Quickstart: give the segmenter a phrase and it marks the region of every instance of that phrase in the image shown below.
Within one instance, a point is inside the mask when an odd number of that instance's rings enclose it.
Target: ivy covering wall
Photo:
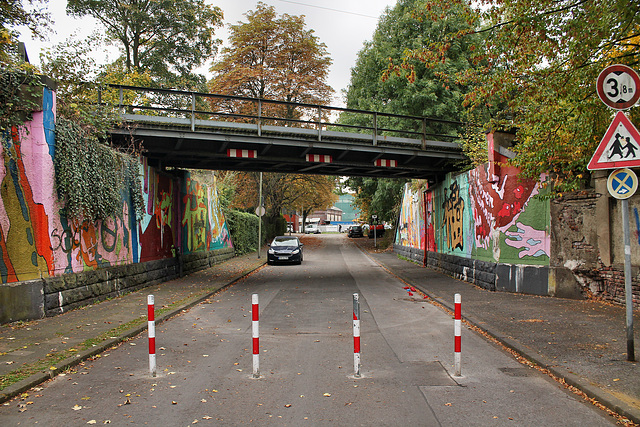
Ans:
[[[180,251],[185,254],[234,247],[223,215],[214,186],[203,185],[191,178],[188,172],[169,175],[150,167],[142,158],[119,155],[103,145],[87,145],[85,140],[81,151],[71,145],[79,130],[65,122],[55,123],[56,100],[54,91],[44,87],[41,110],[32,113],[32,120],[22,127],[1,132],[0,193],[0,283],[9,283],[115,266],[173,257]],[[85,157],[78,157],[72,167],[63,172],[56,156],[77,156],[79,152]],[[114,166],[112,180],[104,180],[104,174],[91,175],[91,168]],[[62,187],[74,184],[73,174],[81,174],[83,188],[70,187],[61,192]],[[67,196],[71,194],[78,199],[71,202]],[[66,142],[57,143],[57,135]],[[90,196],[98,200],[88,203]]]

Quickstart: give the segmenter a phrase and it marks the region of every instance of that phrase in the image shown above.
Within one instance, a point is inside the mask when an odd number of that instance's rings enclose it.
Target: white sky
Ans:
[[[355,64],[358,52],[362,47],[364,41],[371,39],[378,22],[378,18],[384,11],[387,6],[393,7],[397,0],[262,0],[266,4],[274,6],[278,14],[304,15],[307,28],[314,30],[320,41],[326,44],[328,52],[333,60],[329,75],[328,82],[336,92],[336,98],[332,105],[342,105],[341,90],[346,88],[350,79],[350,70]],[[76,32],[79,39],[85,38],[101,25],[91,18],[75,19],[65,16],[66,0],[49,0],[49,8],[54,21],[54,34],[49,35],[49,41],[44,43],[37,40],[31,40],[29,35],[23,37],[32,64],[39,64],[39,56],[41,49],[49,47],[65,40]],[[227,25],[246,20],[243,14],[249,10],[255,10],[257,0],[205,0],[206,2],[220,7],[224,13],[225,28],[219,29],[215,36],[223,40],[227,37]],[[96,52],[95,56],[98,61],[104,62],[108,53]],[[207,66],[199,72],[206,74]]]

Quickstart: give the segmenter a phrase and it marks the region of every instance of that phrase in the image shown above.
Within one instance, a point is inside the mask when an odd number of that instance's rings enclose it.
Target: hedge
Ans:
[[[257,247],[256,243],[258,239],[258,218],[255,214],[229,209],[225,209],[224,214],[231,237],[233,241],[236,255],[242,255],[247,253],[256,251]],[[262,216],[262,245],[270,242],[272,238],[278,235],[283,235],[286,233],[287,223],[284,217],[280,215],[276,218],[274,222],[269,222],[266,216]]]
[[[258,228],[258,217],[253,214],[235,210],[225,209],[224,213],[230,235],[233,241],[236,255],[242,255],[257,250]]]

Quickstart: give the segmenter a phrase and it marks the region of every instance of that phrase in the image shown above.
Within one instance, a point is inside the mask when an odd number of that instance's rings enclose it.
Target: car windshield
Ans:
[[[283,237],[281,238],[275,238],[272,243],[271,246],[298,246],[298,239],[296,238]]]

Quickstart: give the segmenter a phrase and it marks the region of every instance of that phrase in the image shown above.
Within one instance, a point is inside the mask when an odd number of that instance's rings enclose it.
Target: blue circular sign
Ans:
[[[626,199],[632,196],[636,192],[638,185],[637,175],[630,169],[626,168],[622,168],[613,171],[608,178],[607,185],[610,195],[617,199]]]

